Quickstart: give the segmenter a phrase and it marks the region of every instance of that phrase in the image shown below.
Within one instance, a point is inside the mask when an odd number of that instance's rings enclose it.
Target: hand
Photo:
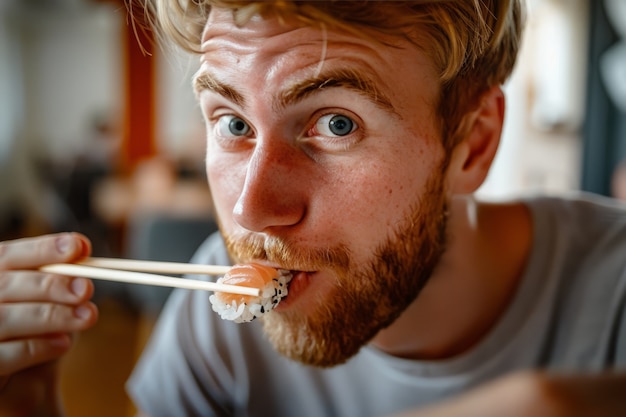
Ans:
[[[626,402],[624,398],[626,391],[626,373],[604,373],[592,375],[574,374],[553,374],[545,372],[526,371],[507,376],[455,398],[427,408],[401,414],[395,417],[498,417],[502,416],[513,417],[619,417],[626,416]]]
[[[21,415],[55,415],[56,411],[43,410],[47,407],[56,408],[56,396],[54,383],[56,379],[55,361],[68,351],[72,343],[72,333],[90,328],[97,320],[97,307],[89,301],[93,293],[93,284],[85,278],[73,278],[36,271],[39,266],[51,263],[70,262],[90,254],[90,243],[84,236],[74,233],[59,234],[4,242],[0,243],[0,415],[13,415],[19,409]]]

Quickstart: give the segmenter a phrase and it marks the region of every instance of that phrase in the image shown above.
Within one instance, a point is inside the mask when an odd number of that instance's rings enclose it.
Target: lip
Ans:
[[[302,295],[310,285],[312,281],[311,277],[320,271],[308,271],[293,269],[263,260],[259,260],[258,259],[246,261],[249,263],[254,263],[273,268],[280,271],[292,273],[292,278],[287,285],[288,293],[276,306],[273,310],[276,311],[286,310],[300,299]]]
[[[309,286],[311,281],[311,275],[314,273],[302,271],[291,271],[294,275],[288,285],[288,292],[287,296],[280,301],[274,310],[276,311],[280,311],[288,308],[295,303],[296,303],[301,296],[306,290]]]

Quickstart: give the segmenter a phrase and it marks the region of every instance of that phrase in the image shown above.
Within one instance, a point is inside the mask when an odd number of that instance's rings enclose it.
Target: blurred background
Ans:
[[[205,182],[203,126],[189,83],[198,59],[181,53],[165,54],[151,45],[149,35],[135,31],[129,24],[123,0],[0,0],[0,240],[71,230],[83,232],[93,241],[94,255],[177,261],[187,261],[195,248],[214,228],[209,190]],[[625,199],[626,177],[626,138],[626,0],[527,0],[530,8],[528,27],[518,66],[506,88],[508,109],[502,146],[487,181],[478,193],[486,199],[499,199],[522,193],[588,191]],[[102,313],[97,327],[81,335],[69,356],[63,362],[62,385],[68,416],[131,416],[134,412],[122,386],[144,344],[168,290],[117,284],[96,283],[96,300]]]

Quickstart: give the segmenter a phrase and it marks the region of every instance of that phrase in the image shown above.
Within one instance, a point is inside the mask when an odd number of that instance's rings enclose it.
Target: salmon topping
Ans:
[[[258,264],[240,264],[232,267],[229,271],[220,281],[225,284],[262,289],[269,282],[278,277],[278,271],[274,268]],[[255,297],[244,295],[225,293],[215,294],[223,303],[230,304],[234,301],[239,304],[248,302]]]

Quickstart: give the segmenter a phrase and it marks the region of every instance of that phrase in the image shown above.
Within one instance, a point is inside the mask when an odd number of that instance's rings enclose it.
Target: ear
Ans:
[[[479,107],[465,116],[466,120],[462,120],[461,125],[467,124],[465,136],[453,149],[447,176],[448,180],[448,190],[453,194],[466,194],[474,192],[484,181],[491,166],[499,145],[504,120],[505,100],[504,95],[500,87],[496,86],[484,93],[480,100]]]

